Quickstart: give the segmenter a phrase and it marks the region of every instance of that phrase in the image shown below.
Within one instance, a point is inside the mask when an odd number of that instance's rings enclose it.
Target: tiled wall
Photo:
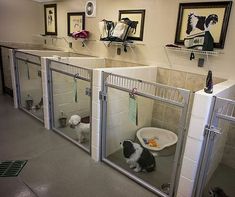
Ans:
[[[157,70],[157,75],[156,82],[174,87],[183,88],[191,91],[189,108],[188,113],[188,117],[190,117],[190,114],[194,95],[193,93],[204,88],[206,79],[206,76],[202,75],[195,74],[193,73],[167,69],[165,68],[160,68],[160,66]],[[182,113],[180,109],[176,107],[157,101],[155,101],[154,104],[152,126],[167,129],[177,133],[177,129],[179,125],[179,122],[181,114]],[[214,84],[221,82],[223,79],[218,78],[214,78]],[[189,121],[188,119],[187,123],[187,125]]]
[[[40,74],[41,70],[41,66],[36,65],[32,64],[29,63],[26,64],[24,61],[18,60],[19,78],[20,83],[21,103],[24,107],[25,105],[25,100],[26,100],[28,95],[29,95],[33,98],[34,104],[34,105],[38,104],[43,96],[42,87],[42,83]],[[27,70],[27,65],[28,64],[28,68]]]
[[[221,135],[217,135],[214,140],[213,150],[212,150],[211,154],[211,158],[210,165],[208,171],[207,177],[207,181],[209,181],[211,177],[221,162],[223,157],[224,151],[225,146],[227,137],[228,135],[229,124],[227,121],[219,120],[219,122],[218,127],[222,129],[220,130],[224,133]]]
[[[229,126],[228,130],[226,143],[224,149],[222,161],[222,163],[230,167],[235,169],[235,143],[234,145],[235,139],[235,123],[230,123]]]
[[[58,60],[63,63],[68,64],[74,65],[80,67],[89,68],[87,69],[104,68],[105,66],[105,60],[104,58],[96,57],[88,57],[80,55],[82,56],[80,57],[66,57],[60,56],[60,58],[50,58],[58,61]],[[51,62],[52,65],[57,66],[58,66],[58,64],[54,62]],[[70,52],[69,54],[71,54]]]
[[[139,128],[151,126],[152,113],[153,107],[153,100],[142,97],[137,97],[138,107],[138,125],[136,125],[129,120],[129,93],[114,89],[109,88],[108,99],[107,122],[107,136],[106,140],[107,145],[106,148],[107,152],[107,156],[113,153],[121,148],[119,143],[124,140],[129,139],[134,140],[135,138],[136,132]]]
[[[131,67],[144,66],[148,66],[146,65],[140,64],[128,62],[119,60],[105,59],[105,67],[109,68],[118,67]]]
[[[61,114],[61,112],[65,113],[68,118],[72,115],[77,114],[81,116],[81,117],[85,117],[90,116],[90,97],[86,95],[85,94],[86,88],[90,88],[90,82],[79,80],[76,81],[77,85],[77,96],[78,102],[75,102],[75,91],[74,87],[75,83],[73,77],[53,71],[52,73],[53,93],[54,115],[56,128],[60,125],[58,120]]]

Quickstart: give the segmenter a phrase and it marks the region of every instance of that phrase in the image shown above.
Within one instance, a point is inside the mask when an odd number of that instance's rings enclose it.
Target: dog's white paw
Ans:
[[[142,169],[137,167],[133,170],[136,172],[140,172],[141,170]]]
[[[85,142],[84,141],[83,139],[79,139],[78,142],[79,143],[81,144]]]
[[[135,168],[137,166],[133,164],[129,166],[131,169]]]

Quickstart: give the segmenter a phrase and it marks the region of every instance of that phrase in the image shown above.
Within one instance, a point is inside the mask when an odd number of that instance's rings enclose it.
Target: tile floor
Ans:
[[[13,102],[8,96],[0,96],[0,160],[8,160],[27,159],[28,162],[18,177],[10,178],[0,178],[0,197],[29,197],[33,196],[52,197],[105,197],[111,196],[124,197],[129,196],[152,197],[156,195],[143,188],[123,175],[114,170],[102,163],[96,163],[83,151],[54,132],[46,130],[40,122],[34,119],[27,114],[19,110],[13,108]]]

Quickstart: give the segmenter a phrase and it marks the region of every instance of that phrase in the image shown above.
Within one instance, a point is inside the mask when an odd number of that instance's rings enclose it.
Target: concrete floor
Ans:
[[[0,178],[0,197],[29,197],[33,196],[52,197],[107,197],[105,196],[120,197],[132,196],[139,197],[153,197],[155,195],[116,171],[102,163],[96,163],[83,151],[57,134],[51,131],[47,131],[40,122],[34,119],[27,114],[19,110],[13,108],[12,100],[6,96],[0,96],[0,160],[8,160],[27,159],[28,162],[18,177],[10,178]]]

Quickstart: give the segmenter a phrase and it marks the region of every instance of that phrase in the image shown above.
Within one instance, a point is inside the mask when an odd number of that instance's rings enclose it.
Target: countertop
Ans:
[[[12,49],[25,49],[40,50],[51,50],[44,47],[45,46],[38,44],[26,43],[22,43],[6,42],[0,42],[0,46]]]

